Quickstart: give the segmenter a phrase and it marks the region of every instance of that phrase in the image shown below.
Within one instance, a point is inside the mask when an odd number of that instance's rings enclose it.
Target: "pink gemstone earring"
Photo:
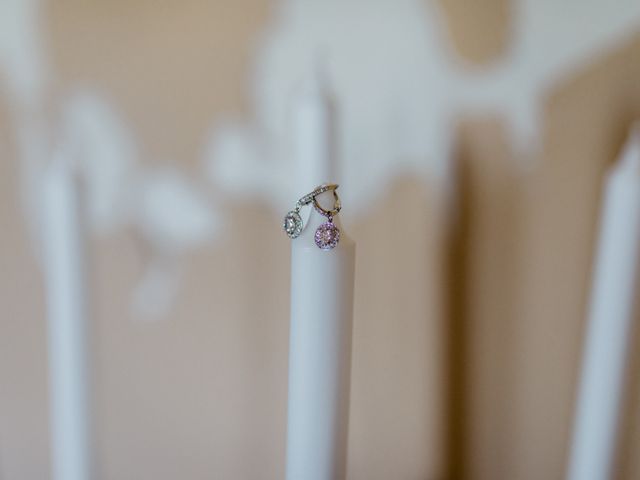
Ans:
[[[340,231],[338,227],[334,225],[333,218],[341,209],[341,203],[336,191],[337,190],[333,190],[334,200],[334,205],[332,210],[327,210],[320,206],[314,195],[313,204],[316,211],[327,218],[327,222],[322,223],[316,230],[314,237],[316,245],[323,250],[329,250],[336,247],[340,238]]]

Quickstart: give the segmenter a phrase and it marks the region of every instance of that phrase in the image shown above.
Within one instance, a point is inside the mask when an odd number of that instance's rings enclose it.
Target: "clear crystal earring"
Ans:
[[[303,227],[302,219],[299,213],[301,208],[301,206],[298,202],[293,210],[288,212],[285,216],[283,222],[283,228],[285,232],[290,238],[294,239],[298,237],[302,231]]]

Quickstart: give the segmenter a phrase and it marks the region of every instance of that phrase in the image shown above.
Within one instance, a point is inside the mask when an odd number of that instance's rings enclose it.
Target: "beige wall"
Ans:
[[[592,58],[589,66],[556,83],[544,96],[542,145],[535,159],[520,159],[511,148],[504,119],[493,117],[459,118],[456,143],[458,222],[444,216],[442,187],[400,171],[368,212],[347,226],[358,245],[349,460],[349,479],[420,479],[537,480],[563,477],[603,171],[617,155],[632,119],[640,117],[640,35],[615,50]],[[146,252],[130,229],[92,238],[93,339],[98,467],[104,479],[280,479],[284,471],[287,366],[288,246],[279,229],[280,213],[250,201],[242,203],[222,197],[229,221],[221,238],[185,257],[184,285],[169,319],[147,324],[133,318],[128,304]],[[100,89],[118,106],[141,145],[141,156],[149,166],[173,164],[196,176],[201,139],[216,116],[225,113],[251,114],[245,88],[253,44],[271,14],[268,2],[83,2],[60,0],[47,5],[44,28],[56,74],[49,97],[51,115],[72,86],[86,84]],[[44,305],[41,272],[32,250],[21,205],[16,130],[5,94],[0,96],[0,306],[0,477],[5,480],[48,479],[47,400]],[[507,1],[469,2],[442,0],[447,21],[457,53],[481,65],[501,54],[509,40],[510,7]],[[629,414],[620,480],[640,477],[638,411]]]

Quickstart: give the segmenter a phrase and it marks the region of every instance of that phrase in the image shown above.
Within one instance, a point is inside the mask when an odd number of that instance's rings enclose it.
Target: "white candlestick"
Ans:
[[[341,230],[341,237],[337,247],[328,251],[321,250],[314,244],[314,231],[327,219],[313,210],[300,237],[292,241],[291,266],[291,316],[289,372],[288,430],[286,476],[287,480],[344,480],[346,472],[346,462],[351,354],[355,244],[345,233],[337,217],[334,222]],[[296,106],[295,152],[298,165],[297,184],[301,187],[300,196],[319,184],[336,180],[332,152],[332,109],[324,90],[314,87],[305,91]],[[333,203],[332,194],[328,192],[318,197],[319,201]]]
[[[47,298],[50,395],[52,476],[53,480],[87,480],[91,478],[90,465],[89,404],[87,338],[87,298],[84,259],[84,243],[77,183],[69,166],[62,158],[57,158],[50,166],[45,176],[43,196],[44,220],[43,236]]]
[[[311,78],[306,79],[296,97],[292,116],[293,150],[296,166],[295,172],[296,186],[301,192],[306,193],[321,183],[331,180],[336,182],[337,176],[337,170],[335,150],[335,136],[336,114],[333,96],[323,79],[322,72],[316,72]]]
[[[618,164],[614,166],[606,182],[599,243],[595,266],[592,292],[574,424],[572,448],[567,476],[568,480],[608,480],[614,473],[614,464],[619,417],[624,393],[624,377],[629,349],[629,341],[637,308],[636,299],[640,285],[640,133],[637,128],[632,134]]]

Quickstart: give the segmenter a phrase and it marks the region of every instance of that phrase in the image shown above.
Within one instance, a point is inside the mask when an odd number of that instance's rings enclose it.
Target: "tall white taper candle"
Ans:
[[[84,255],[84,238],[78,186],[72,170],[65,158],[57,156],[45,172],[43,195],[44,226],[43,231],[46,288],[47,296],[50,409],[52,479],[57,480],[89,480],[91,476],[91,456],[89,426],[89,404],[87,336],[87,296]]]
[[[295,172],[296,188],[305,193],[311,190],[322,182],[337,181],[337,159],[335,154],[336,136],[336,110],[335,100],[325,80],[324,72],[319,69],[303,82],[294,100],[292,115],[292,140],[295,163]]]
[[[601,217],[600,236],[595,265],[592,292],[578,393],[570,457],[567,476],[568,480],[605,480],[613,478],[620,412],[624,390],[624,379],[629,350],[629,342],[638,305],[637,300],[640,289],[640,129],[636,125],[620,159],[607,178]]]
[[[337,216],[333,222],[342,230],[338,246],[328,251],[321,250],[314,244],[314,231],[326,219],[313,210],[301,235],[291,243],[291,301],[287,451],[286,480],[341,480],[345,479],[348,423],[355,254],[355,244],[344,231]],[[333,109],[325,88],[316,77],[298,97],[293,116],[295,155],[297,166],[296,185],[300,187],[300,197],[318,184],[336,181],[335,163],[332,154]],[[330,192],[317,197],[325,208],[331,208],[334,200]]]

